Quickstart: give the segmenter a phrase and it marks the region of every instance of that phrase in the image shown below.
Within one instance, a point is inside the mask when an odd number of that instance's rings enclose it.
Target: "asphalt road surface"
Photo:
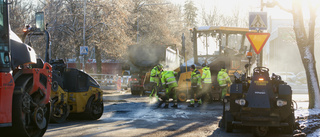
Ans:
[[[129,91],[126,93],[119,93],[114,90],[105,90],[104,99],[104,115],[98,120],[91,121],[85,120],[67,120],[66,122],[59,124],[54,124],[50,123],[47,131],[44,136],[46,137],[67,136],[81,136],[86,137],[97,136],[101,137],[110,136],[150,136],[154,137],[165,136],[175,136],[182,137],[189,136],[202,137],[206,136],[219,137],[252,137],[251,128],[245,128],[235,129],[233,133],[227,133],[218,127],[218,124],[222,116],[222,103],[218,102],[210,103],[206,103],[199,107],[190,108],[187,103],[180,103],[178,108],[157,108],[157,104],[151,104],[148,96],[132,96]],[[275,131],[270,132],[268,136],[273,137],[291,136],[282,134],[281,131]]]

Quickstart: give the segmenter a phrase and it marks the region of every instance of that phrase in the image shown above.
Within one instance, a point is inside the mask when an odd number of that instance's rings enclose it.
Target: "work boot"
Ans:
[[[177,108],[178,108],[178,105],[177,104],[175,104],[170,107]]]
[[[168,104],[165,104],[164,108],[168,108]]]
[[[189,104],[188,107],[194,107],[194,104]]]

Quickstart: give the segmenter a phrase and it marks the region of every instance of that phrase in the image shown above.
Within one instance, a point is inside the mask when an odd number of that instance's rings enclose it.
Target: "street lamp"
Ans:
[[[264,7],[269,8],[273,8],[276,4],[277,6],[277,2],[273,0],[270,2],[271,1],[266,2],[263,2],[263,0],[261,0],[261,4],[260,11],[263,12],[263,9]],[[258,66],[261,65],[259,66],[263,66],[263,51],[262,49],[257,59]],[[261,30],[258,30],[258,32],[261,32]]]
[[[140,4],[137,9],[137,12],[139,12],[140,8],[143,6],[157,5],[163,5],[172,4],[170,3],[153,3],[151,4]],[[139,37],[138,39],[139,35],[139,18],[137,18],[137,44],[139,41]]]

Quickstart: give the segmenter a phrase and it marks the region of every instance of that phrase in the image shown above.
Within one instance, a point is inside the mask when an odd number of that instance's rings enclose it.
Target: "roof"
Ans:
[[[249,28],[234,27],[230,27],[216,26],[200,26],[202,27],[198,27],[195,29],[199,32],[217,32],[221,31],[225,33],[232,33],[236,34],[243,33],[252,32],[256,32],[256,30],[249,30]]]

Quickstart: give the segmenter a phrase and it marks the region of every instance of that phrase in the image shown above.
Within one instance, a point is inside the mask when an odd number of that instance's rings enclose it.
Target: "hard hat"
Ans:
[[[159,64],[157,65],[158,69],[162,69],[163,67],[163,65],[161,64]]]
[[[203,62],[202,67],[206,67],[206,63],[204,63]]]

